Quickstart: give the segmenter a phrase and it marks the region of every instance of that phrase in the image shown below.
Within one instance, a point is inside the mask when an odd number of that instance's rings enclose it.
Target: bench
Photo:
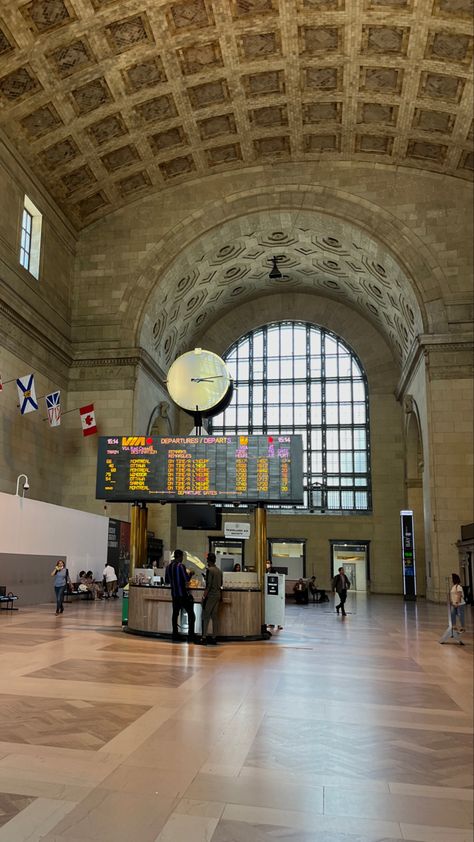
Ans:
[[[0,609],[8,610],[12,611],[14,610],[18,610],[18,608],[14,606],[13,602],[20,598],[12,593],[8,593],[10,594],[0,595]]]
[[[64,598],[64,602],[69,602],[71,598],[84,598],[89,601],[92,601],[94,598],[92,592],[88,590],[86,591],[80,591],[76,589],[69,591],[71,590],[66,590]]]

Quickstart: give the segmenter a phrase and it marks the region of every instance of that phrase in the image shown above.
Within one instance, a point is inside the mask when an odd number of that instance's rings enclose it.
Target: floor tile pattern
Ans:
[[[402,842],[473,842],[473,762],[472,619],[469,608],[465,646],[438,644],[445,627],[445,606],[405,603],[398,597],[365,597],[350,593],[348,618],[337,617],[332,606],[288,606],[284,627],[265,642],[223,644],[210,649],[125,635],[121,629],[121,604],[75,603],[57,619],[49,606],[23,607],[11,617],[0,617],[0,842]]]

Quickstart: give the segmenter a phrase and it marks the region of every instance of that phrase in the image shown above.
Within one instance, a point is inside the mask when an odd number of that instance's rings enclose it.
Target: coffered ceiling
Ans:
[[[137,0],[2,0],[0,7],[0,125],[76,226],[80,227],[145,194],[165,189],[170,185],[221,171],[277,162],[357,159],[425,169],[471,179],[473,168],[472,0],[185,0],[181,2]]]

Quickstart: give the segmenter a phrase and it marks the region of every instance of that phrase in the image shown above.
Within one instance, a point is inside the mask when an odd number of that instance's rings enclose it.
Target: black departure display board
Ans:
[[[290,504],[301,504],[303,500],[302,457],[302,438],[296,435],[221,435],[223,436],[173,437],[109,436],[99,438],[96,497],[109,501],[181,502],[185,501]]]

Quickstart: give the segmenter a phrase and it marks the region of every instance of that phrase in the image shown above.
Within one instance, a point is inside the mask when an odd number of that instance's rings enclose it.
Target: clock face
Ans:
[[[231,387],[232,380],[228,369],[224,361],[217,354],[197,348],[180,356],[171,366],[168,373],[167,386],[170,396],[177,405],[188,412],[204,412],[212,409],[222,402]]]

